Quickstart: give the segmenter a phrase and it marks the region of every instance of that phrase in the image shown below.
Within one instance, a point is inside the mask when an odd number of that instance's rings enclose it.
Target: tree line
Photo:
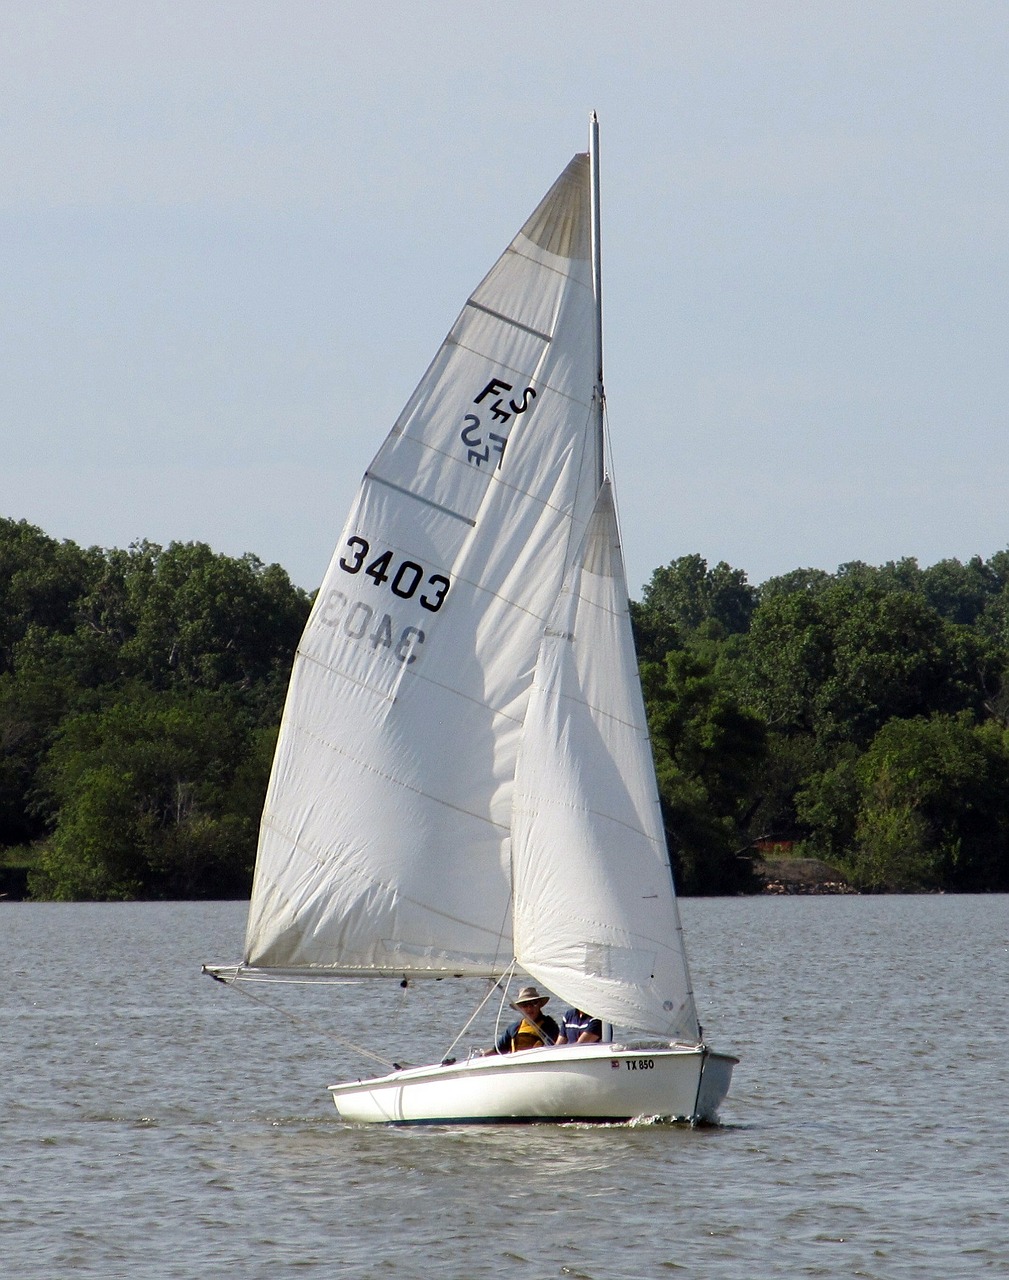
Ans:
[[[801,569],[753,587],[742,570],[689,555],[656,570],[632,611],[668,840],[680,890],[691,894],[752,891],[754,854],[773,846],[823,859],[863,890],[1005,891],[1009,886],[1009,551],[986,560],[842,565],[835,574]],[[52,539],[28,522],[0,519],[0,865],[26,867],[32,896],[64,899],[243,897],[250,889],[258,823],[291,664],[312,600],[281,568],[249,555],[232,559],[199,543],[135,544],[126,550],[90,548]]]
[[[668,837],[682,890],[697,893],[741,891],[750,886],[753,852],[774,845],[824,860],[864,891],[1005,891],[1009,879],[1009,551],[987,559],[945,560],[925,569],[909,558],[875,567],[856,561],[833,572],[800,569],[753,587],[739,569],[687,555],[655,571],[633,613]]]
[[[136,544],[125,550],[83,549],[69,541],[57,542],[26,522],[0,519],[0,853],[7,865],[29,865],[28,888],[32,896],[62,899],[176,898],[241,896],[249,892],[258,824],[290,667],[312,601],[278,565],[265,565],[252,555],[231,559],[200,543]]]

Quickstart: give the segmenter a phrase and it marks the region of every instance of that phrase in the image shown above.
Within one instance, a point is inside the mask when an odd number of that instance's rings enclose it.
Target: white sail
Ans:
[[[244,960],[250,967],[403,974],[494,974],[511,964],[510,828],[515,760],[540,636],[595,503],[598,461],[592,400],[596,374],[590,248],[590,181],[588,156],[575,157],[465,307],[366,475],[312,612],[296,658],[263,818]]]
[[[340,1116],[350,1121],[400,1123],[629,1120],[641,1116],[712,1120],[729,1086],[735,1058],[701,1042],[664,841],[610,485],[603,477],[603,412],[597,121],[592,117],[589,155],[575,157],[466,305],[362,482],[296,656],[265,806],[242,965],[204,967],[220,980],[300,975],[499,976],[520,968],[559,997],[617,1026],[669,1042],[584,1043],[457,1058],[330,1086]]]
[[[610,486],[603,485],[581,554],[570,573],[544,637],[528,707],[516,774],[513,829],[514,937],[517,961],[531,976],[570,1003],[608,1021],[657,1035],[696,1042],[699,1034],[664,836],[629,616],[627,591]]]

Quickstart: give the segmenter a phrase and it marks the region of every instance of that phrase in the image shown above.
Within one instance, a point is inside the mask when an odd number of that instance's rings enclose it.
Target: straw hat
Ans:
[[[517,1005],[534,1002],[543,1005],[549,1001],[550,997],[542,995],[535,986],[526,986],[520,990],[513,1003]]]

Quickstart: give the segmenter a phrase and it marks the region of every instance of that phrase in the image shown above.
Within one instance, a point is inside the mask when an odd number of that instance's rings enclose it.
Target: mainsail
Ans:
[[[576,550],[583,539],[598,493],[595,308],[591,272],[589,158],[576,155],[463,309],[424,377],[365,475],[296,656],[263,818],[244,959],[246,967],[406,975],[499,975],[511,966],[511,820],[516,759],[540,640]]]

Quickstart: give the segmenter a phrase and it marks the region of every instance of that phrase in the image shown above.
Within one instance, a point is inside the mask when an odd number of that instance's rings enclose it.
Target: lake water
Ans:
[[[719,1128],[563,1126],[435,1129],[352,1127],[340,1123],[324,1086],[369,1070],[333,1037],[415,1061],[441,1054],[473,995],[466,985],[424,984],[403,993],[395,983],[256,991],[300,1019],[298,1023],[200,975],[201,961],[231,961],[239,955],[246,904],[0,905],[0,948],[4,969],[0,1103],[0,1275],[14,1277],[325,1277],[446,1279],[703,1277],[707,1280],[784,1277],[952,1278],[1009,1274],[1009,1053],[1009,899],[994,897],[817,897],[686,900],[682,905],[695,985],[708,1039],[742,1056]],[[492,1018],[468,1035],[470,1044],[489,1040]]]

